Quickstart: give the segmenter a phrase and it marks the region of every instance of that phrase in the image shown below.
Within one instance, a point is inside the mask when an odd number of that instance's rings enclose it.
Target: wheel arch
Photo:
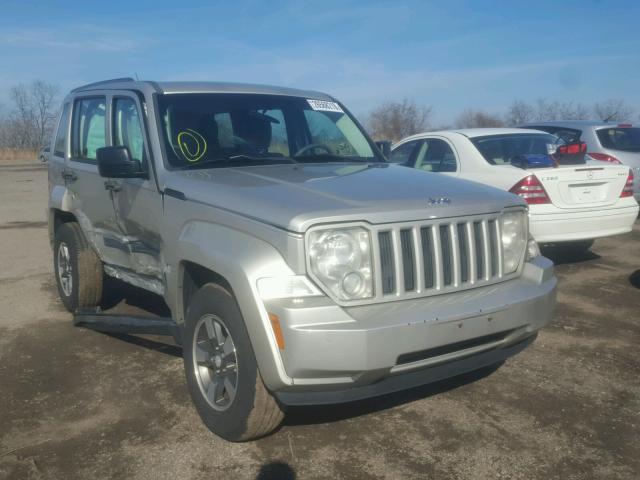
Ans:
[[[74,214],[68,211],[63,210],[58,208],[50,208],[48,214],[49,237],[50,243],[53,246],[56,231],[62,224],[66,223],[75,222],[77,223],[78,221]]]
[[[203,222],[188,222],[177,240],[175,251],[178,260],[168,279],[169,301],[175,321],[180,325],[184,324],[190,298],[197,289],[208,282],[218,283],[230,291],[238,306],[252,345],[261,374],[266,385],[272,390],[284,385],[292,385],[292,380],[286,373],[273,331],[266,310],[258,294],[256,283],[258,278],[273,275],[293,274],[291,270],[275,247],[263,240],[225,226]]]

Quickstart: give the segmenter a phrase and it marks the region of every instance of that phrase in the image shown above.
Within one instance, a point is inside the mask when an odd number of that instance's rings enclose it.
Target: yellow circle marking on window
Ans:
[[[200,160],[206,152],[207,148],[207,143],[203,136],[197,132],[191,129],[187,129],[187,130],[180,132],[177,136],[178,145],[182,154],[187,161],[193,163]],[[189,147],[189,143],[193,143],[192,149]],[[195,152],[191,151],[195,145]]]

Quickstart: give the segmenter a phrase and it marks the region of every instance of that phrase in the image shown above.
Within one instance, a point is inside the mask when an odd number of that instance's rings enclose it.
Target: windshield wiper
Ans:
[[[347,157],[339,155],[331,154],[317,154],[315,155],[304,155],[293,157],[293,158],[297,159],[325,161],[332,161],[350,163],[374,163],[377,161],[373,158],[371,159],[367,159],[360,157]]]
[[[229,161],[243,160],[248,161],[260,161],[264,160],[269,161],[276,161],[285,160],[289,163],[299,163],[295,159],[291,157],[281,156],[255,156],[244,154],[237,154],[228,157],[224,160]]]
[[[191,169],[210,167],[229,167],[238,164],[242,164],[246,166],[250,166],[264,164],[273,164],[273,162],[283,161],[283,163],[297,163],[295,160],[289,157],[274,157],[268,157],[254,156],[242,154],[238,154],[227,157],[218,159],[207,160],[186,165],[186,168]]]

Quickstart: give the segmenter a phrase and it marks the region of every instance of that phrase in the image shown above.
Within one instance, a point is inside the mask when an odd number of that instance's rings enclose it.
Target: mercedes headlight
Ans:
[[[335,228],[320,230],[315,230],[309,233],[307,245],[311,274],[338,299],[347,301],[371,298],[373,294],[373,283],[370,232],[364,228],[360,227],[351,227],[347,228]]]
[[[503,270],[505,275],[511,274],[517,270],[524,255],[524,251],[527,246],[528,240],[528,234],[527,215],[525,211],[507,211],[501,215],[500,220],[501,224],[503,257]]]

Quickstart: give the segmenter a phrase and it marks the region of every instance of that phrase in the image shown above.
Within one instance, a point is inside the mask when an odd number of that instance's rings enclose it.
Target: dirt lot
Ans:
[[[160,338],[116,337],[72,327],[70,315],[59,304],[53,280],[45,219],[46,171],[36,165],[0,166],[0,440],[0,478],[96,479],[289,478],[405,478],[640,479],[640,223],[632,234],[596,242],[592,254],[571,258],[554,251],[560,281],[558,314],[532,347],[493,372],[486,371],[396,395],[345,406],[291,410],[282,428],[272,436],[253,443],[230,444],[210,434],[198,419],[185,388],[180,350]]]

